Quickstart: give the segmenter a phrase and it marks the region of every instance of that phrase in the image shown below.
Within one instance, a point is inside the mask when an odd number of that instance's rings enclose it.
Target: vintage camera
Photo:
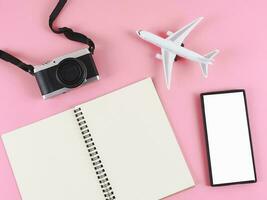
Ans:
[[[72,41],[79,42],[88,45],[88,48],[77,51],[57,58],[49,62],[42,65],[36,65],[28,64],[22,61],[18,58],[0,49],[0,59],[5,61],[11,63],[24,71],[34,76],[37,81],[43,97],[45,99],[64,93],[70,90],[86,83],[90,82],[94,80],[99,80],[99,74],[95,65],[92,55],[95,49],[95,45],[93,41],[85,35],[81,33],[73,31],[72,29],[67,27],[56,28],[52,27],[55,20],[63,8],[67,1],[68,0],[59,0],[56,6],[50,15],[48,23],[50,28],[54,33],[59,34],[63,34],[68,39]]]
[[[40,65],[34,66],[34,76],[35,76],[41,91],[43,98],[46,99],[66,92],[70,90],[79,86],[95,80],[99,80],[99,74],[95,65],[92,55],[88,49],[83,49],[60,57],[59,57],[47,63]]]

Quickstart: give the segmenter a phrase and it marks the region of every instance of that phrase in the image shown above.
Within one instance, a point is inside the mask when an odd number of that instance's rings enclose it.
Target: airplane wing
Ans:
[[[168,89],[170,89],[171,78],[173,65],[176,55],[176,54],[173,53],[165,49],[161,49],[162,60],[163,62],[164,72],[166,84]]]
[[[168,37],[165,39],[178,43],[178,45],[181,45],[182,44],[184,40],[189,34],[197,25],[203,18],[204,17],[200,17],[189,24],[180,29],[176,32],[172,34]]]

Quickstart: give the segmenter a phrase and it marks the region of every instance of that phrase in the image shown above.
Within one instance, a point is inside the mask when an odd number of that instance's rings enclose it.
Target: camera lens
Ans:
[[[71,88],[77,87],[82,84],[85,80],[87,76],[87,69],[84,63],[79,60],[75,58],[69,58],[62,60],[59,64],[59,66],[56,72],[56,75],[58,80],[64,87]]]

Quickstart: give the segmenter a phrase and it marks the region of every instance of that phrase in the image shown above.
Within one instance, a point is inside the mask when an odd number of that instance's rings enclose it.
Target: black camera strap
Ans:
[[[49,18],[49,26],[53,32],[59,34],[63,33],[67,38],[73,41],[80,42],[88,45],[89,47],[89,51],[93,54],[95,49],[95,45],[93,41],[89,38],[82,34],[77,32],[75,32],[71,29],[67,27],[64,27],[56,29],[53,28],[53,23],[66,3],[68,1],[66,0],[59,0],[59,1]],[[31,74],[32,75],[34,75],[34,69],[33,65],[27,64],[10,54],[2,50],[0,50],[0,58],[15,65],[21,69]]]
[[[20,60],[19,59],[4,51],[0,50],[0,58],[15,65],[21,69],[33,75],[34,75],[34,67],[32,65],[28,64],[25,63]]]
[[[67,1],[68,0],[59,0],[59,1],[55,8],[51,14],[49,18],[49,26],[53,32],[59,34],[63,33],[67,38],[74,41],[83,43],[88,45],[89,47],[89,51],[93,54],[95,49],[95,45],[93,41],[89,38],[83,34],[76,32],[75,32],[71,29],[67,27],[64,27],[56,29],[53,28],[53,23],[63,8]]]

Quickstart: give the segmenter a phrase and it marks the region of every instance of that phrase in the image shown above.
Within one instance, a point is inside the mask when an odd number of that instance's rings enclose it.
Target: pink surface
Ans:
[[[160,0],[135,0],[99,1],[77,0],[68,3],[56,24],[69,26],[92,37],[96,44],[95,60],[102,78],[99,82],[87,85],[68,93],[46,101],[42,100],[34,78],[11,65],[0,61],[1,72],[0,77],[1,92],[0,115],[0,134],[4,133],[47,117],[131,83],[149,76],[153,78],[156,87],[196,183],[195,187],[167,198],[169,200],[180,199],[184,200],[195,199],[241,199],[267,199],[267,151],[266,138],[267,122],[265,122],[267,109],[266,103],[267,99],[266,87],[267,45],[266,1],[262,0],[256,1],[249,0],[219,1],[209,0],[197,1],[189,0],[185,1],[177,0],[164,1]],[[206,91],[230,89],[243,88],[247,91],[248,104],[258,181],[256,184],[248,184],[213,188],[209,186],[207,164],[201,115],[199,93]],[[52,33],[49,29],[47,23],[49,15],[57,1],[34,0],[16,1],[0,1],[1,36],[0,40],[1,48],[10,51],[29,63],[40,64],[55,57],[77,50],[85,46],[67,40],[63,37]],[[209,79],[205,79],[200,76],[200,70],[197,64],[183,60],[175,63],[173,73],[172,89],[168,92],[165,86],[161,62],[153,58],[159,49],[141,40],[136,36],[135,31],[141,28],[164,36],[167,30],[174,31],[187,23],[200,16],[205,16],[204,20],[189,37],[185,42],[186,47],[203,54],[218,47],[221,51],[210,71]],[[19,200],[20,196],[1,141],[0,146],[0,200]]]

